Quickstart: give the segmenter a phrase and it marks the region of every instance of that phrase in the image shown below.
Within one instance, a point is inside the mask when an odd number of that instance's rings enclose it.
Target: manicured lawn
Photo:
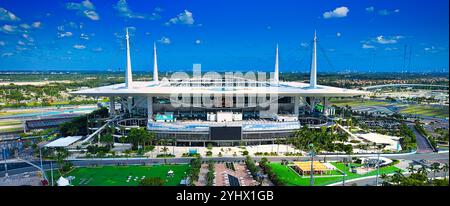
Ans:
[[[331,99],[330,101],[330,105],[342,106],[346,106],[347,105],[351,107],[360,106],[386,106],[390,104],[391,103],[386,102],[369,100],[349,100],[343,99],[345,100],[335,99]]]
[[[17,125],[21,125],[22,123],[21,121],[13,120],[7,120],[9,121],[4,121],[0,122],[0,126],[6,126]]]
[[[165,180],[164,186],[174,186],[178,185],[185,175],[191,165],[185,164],[180,164],[178,165],[164,165],[142,166],[111,166],[89,167],[79,167],[64,175],[65,179],[69,176],[73,176],[76,178],[71,183],[72,185],[79,186],[137,186],[142,176],[149,177],[159,177]],[[174,177],[167,177],[167,173],[170,169],[174,171]],[[54,172],[55,183],[60,175]],[[131,180],[127,183],[128,176],[132,176]],[[49,170],[47,173],[48,178],[51,178]],[[138,181],[134,181],[135,177],[138,177]]]
[[[400,110],[400,113],[415,115],[420,115],[427,116],[444,118],[449,117],[449,112],[448,107],[440,106],[420,105],[409,105],[404,108]]]
[[[270,166],[277,175],[279,179],[283,180],[289,186],[310,186],[310,180],[309,176],[300,177],[300,176],[287,166],[282,165],[279,163],[269,163]],[[358,178],[363,177],[376,175],[377,171],[376,170],[362,175],[352,173],[348,171],[343,163],[331,163],[337,168],[342,171],[344,171],[347,175],[346,180]],[[342,181],[342,176],[338,176],[334,177],[314,177],[314,186],[322,186]],[[380,169],[380,174],[386,174],[393,173],[400,169],[394,166],[387,166],[389,167],[384,167]]]

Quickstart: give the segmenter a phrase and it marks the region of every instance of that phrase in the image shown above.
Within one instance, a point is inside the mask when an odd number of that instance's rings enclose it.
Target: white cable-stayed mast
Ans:
[[[153,73],[153,78],[154,82],[158,82],[159,81],[158,76],[158,71],[157,58],[157,54],[156,45],[154,42],[154,58]]]
[[[278,55],[278,45],[277,43],[276,48],[275,64],[274,79],[274,80],[277,84],[279,81],[279,62],[278,58],[279,60]]]
[[[126,49],[127,59],[125,75],[125,86],[128,88],[132,87],[133,82],[132,79],[132,78],[131,59],[130,54],[129,37],[128,28],[126,28]]]
[[[310,86],[311,88],[315,88],[317,84],[317,63],[316,52],[316,48],[317,40],[316,33],[315,31],[314,36],[312,52],[311,70],[310,71]]]

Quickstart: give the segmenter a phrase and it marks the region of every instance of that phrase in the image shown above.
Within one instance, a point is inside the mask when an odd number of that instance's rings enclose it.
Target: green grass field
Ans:
[[[342,106],[346,106],[347,105],[351,107],[360,106],[386,106],[390,104],[391,103],[386,102],[369,100],[359,100],[341,99],[330,99],[330,105]]]
[[[6,126],[17,125],[21,125],[22,123],[21,121],[15,120],[9,120],[5,121],[1,121],[0,123],[0,126]]]
[[[449,117],[449,108],[447,107],[440,106],[420,105],[409,105],[400,110],[400,113],[414,115],[418,115],[443,118]]]
[[[149,177],[159,177],[165,180],[164,186],[174,186],[178,185],[185,175],[191,165],[185,164],[180,164],[178,165],[164,165],[142,166],[111,166],[89,167],[82,167],[76,168],[63,176],[66,178],[69,176],[73,176],[76,178],[70,183],[75,186],[137,186],[142,176]],[[167,177],[167,173],[170,169],[174,171],[174,177]],[[54,172],[54,177],[55,183],[60,176],[58,172]],[[51,176],[49,170],[46,175],[49,179]],[[131,180],[127,183],[128,176],[132,176]],[[138,177],[138,181],[134,181],[135,177]]]
[[[310,186],[310,180],[309,176],[301,177],[295,172],[287,166],[282,165],[279,163],[270,163],[269,165],[277,175],[279,179],[283,180],[289,186]],[[346,180],[358,178],[363,177],[376,175],[376,171],[372,171],[363,175],[355,174],[348,171],[343,163],[330,163],[343,172],[344,170],[347,175]],[[342,175],[334,177],[314,177],[314,186],[322,186],[342,181]],[[394,166],[389,166],[387,167],[380,168],[380,174],[386,174],[393,173],[400,169]]]

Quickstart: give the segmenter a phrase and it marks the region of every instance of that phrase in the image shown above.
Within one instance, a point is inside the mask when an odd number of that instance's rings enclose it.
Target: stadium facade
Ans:
[[[318,127],[327,126],[334,124],[328,119],[334,115],[334,108],[329,106],[328,99],[334,97],[349,97],[365,95],[364,91],[326,86],[317,84],[317,66],[316,49],[317,39],[315,33],[312,47],[310,79],[309,83],[280,81],[279,77],[278,44],[275,55],[275,69],[269,75],[259,72],[228,72],[224,74],[209,72],[202,74],[200,64],[194,64],[192,75],[181,72],[175,72],[169,77],[159,79],[158,70],[156,44],[154,45],[153,58],[153,81],[133,81],[128,30],[126,37],[126,60],[125,83],[77,91],[72,94],[99,97],[107,97],[111,100],[109,104],[110,118],[109,123],[114,125],[118,131],[116,135],[119,138],[135,127],[145,127],[149,130],[155,132],[157,138],[175,140],[180,144],[200,144],[213,143],[223,145],[250,144],[270,142],[292,136],[295,131],[305,124]]]

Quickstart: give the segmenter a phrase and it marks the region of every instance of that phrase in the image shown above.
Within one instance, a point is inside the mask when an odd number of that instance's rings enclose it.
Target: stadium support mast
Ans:
[[[154,58],[153,73],[153,78],[154,82],[158,82],[159,81],[158,76],[158,71],[157,58],[157,54],[156,45],[154,42]]]
[[[317,40],[316,33],[315,31],[314,36],[312,52],[311,70],[310,71],[310,86],[311,88],[315,88],[317,84],[316,82],[317,76],[317,63],[316,52],[316,48]]]
[[[278,83],[279,81],[279,62],[278,58],[279,60],[278,55],[278,43],[276,46],[275,66],[274,79],[275,83]]]
[[[127,61],[127,66],[125,76],[125,84],[126,88],[128,88],[132,87],[132,78],[131,63],[130,50],[129,41],[129,37],[128,28],[126,28],[126,37]]]

